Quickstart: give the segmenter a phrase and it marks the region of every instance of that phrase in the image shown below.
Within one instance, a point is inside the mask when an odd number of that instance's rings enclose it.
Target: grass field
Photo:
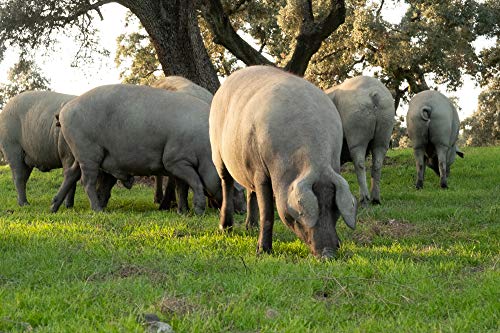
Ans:
[[[173,212],[158,212],[153,202],[153,188],[136,186],[131,190],[116,188],[105,213],[92,213],[82,187],[78,187],[74,210],[63,208],[56,214],[49,213],[50,202],[61,181],[61,170],[46,173],[34,172],[28,184],[29,207],[18,207],[9,167],[0,166],[0,332],[140,332],[146,330],[140,319],[146,313],[155,313],[178,332],[497,332],[500,328],[500,147],[464,149],[465,159],[458,159],[453,166],[448,190],[440,190],[438,177],[428,169],[423,191],[414,190],[415,168],[411,150],[390,151],[382,175],[382,205],[359,210],[357,230],[349,230],[341,220],[337,227],[343,243],[336,260],[322,261],[311,256],[303,243],[276,218],[274,237],[274,254],[256,256],[257,231],[245,231],[243,215],[237,215],[234,233],[227,235],[218,231],[218,211],[210,210],[203,216],[180,216]],[[353,194],[359,190],[350,164],[342,175],[349,181]]]

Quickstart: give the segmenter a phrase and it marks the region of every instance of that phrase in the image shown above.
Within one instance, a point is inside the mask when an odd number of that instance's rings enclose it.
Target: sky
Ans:
[[[102,6],[102,14],[105,20],[96,22],[96,26],[100,33],[100,44],[110,51],[109,57],[96,56],[96,61],[92,64],[81,67],[72,67],[71,64],[78,49],[76,42],[72,38],[62,37],[56,51],[47,55],[40,54],[36,58],[37,63],[46,77],[50,79],[50,86],[53,91],[69,94],[79,95],[97,86],[116,83],[120,83],[119,72],[114,61],[117,36],[125,31],[125,20],[126,8],[114,3]],[[477,87],[471,77],[465,77],[463,86],[459,91],[450,93],[443,90],[444,95],[458,98],[460,119],[464,119],[475,111],[477,106],[477,99],[481,89]],[[9,69],[17,60],[17,53],[13,50],[8,50],[5,59],[0,65],[0,82],[6,82],[7,73]],[[383,15],[390,22],[397,23],[401,18],[405,8],[392,6],[389,4],[384,6]],[[398,109],[398,115],[406,114],[407,106]],[[489,42],[482,40],[477,43],[477,47],[482,47]]]

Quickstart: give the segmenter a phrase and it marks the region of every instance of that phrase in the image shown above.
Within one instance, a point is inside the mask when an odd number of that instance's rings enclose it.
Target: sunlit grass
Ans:
[[[358,229],[351,231],[340,220],[337,227],[343,243],[336,260],[324,261],[312,257],[305,245],[278,220],[275,224],[273,255],[255,255],[257,232],[244,229],[244,216],[237,215],[235,229],[230,235],[218,231],[218,211],[210,210],[203,216],[180,216],[173,212],[158,212],[153,202],[153,189],[140,185],[130,190],[115,187],[108,209],[102,213],[93,213],[81,187],[77,189],[75,209],[62,208],[57,214],[49,213],[50,202],[61,181],[60,169],[49,173],[34,172],[28,184],[29,207],[18,207],[9,168],[0,165],[0,331],[17,332],[30,331],[43,332],[142,331],[141,314],[155,313],[179,332],[387,332],[494,332],[498,331],[500,300],[499,248],[500,178],[500,147],[465,149],[466,158],[457,160],[452,169],[448,190],[439,189],[439,178],[428,169],[423,191],[414,190],[415,168],[411,150],[391,151],[382,175],[382,204],[359,211]],[[350,165],[343,174],[348,180],[353,193],[357,194],[358,188]]]

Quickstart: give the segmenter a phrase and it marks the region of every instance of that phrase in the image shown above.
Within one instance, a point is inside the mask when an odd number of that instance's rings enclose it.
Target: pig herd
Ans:
[[[119,181],[127,188],[133,187],[134,176],[157,176],[155,202],[160,203],[160,208],[169,209],[175,200],[180,213],[188,209],[188,189],[193,191],[193,209],[196,214],[203,214],[208,200],[209,204],[220,209],[220,229],[232,228],[234,212],[247,213],[246,228],[259,224],[258,252],[271,252],[275,206],[282,222],[307,244],[313,254],[320,257],[331,257],[340,245],[335,224],[340,216],[350,228],[355,228],[357,201],[350,191],[348,183],[340,174],[340,165],[348,161],[353,161],[359,185],[359,201],[363,206],[380,203],[380,181],[382,164],[389,145],[394,123],[394,101],[388,89],[378,79],[362,76],[353,78],[324,92],[306,80],[273,67],[253,66],[235,72],[227,78],[215,95],[186,79],[173,76],[161,80],[152,87],[120,84],[98,87],[80,96],[66,95],[48,91],[25,92],[11,99],[0,114],[0,147],[10,166],[20,205],[27,205],[26,183],[34,167],[44,171],[63,167],[64,179],[52,202],[52,211],[56,212],[64,200],[66,207],[73,207],[76,185],[80,178],[93,210],[102,211],[110,199],[112,187]],[[440,176],[440,186],[446,188],[448,175],[456,154],[463,156],[456,146],[459,124],[458,114],[450,101],[437,91],[424,91],[414,96],[410,102],[407,118],[408,134],[413,144],[417,170],[416,188],[422,188],[426,164]],[[370,192],[366,182],[365,160],[368,154],[372,155]],[[169,176],[163,193],[162,176]]]

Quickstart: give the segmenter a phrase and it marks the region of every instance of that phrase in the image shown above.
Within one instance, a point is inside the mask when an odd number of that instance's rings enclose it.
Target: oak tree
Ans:
[[[88,50],[95,48],[98,42],[95,38],[93,23],[95,19],[102,16],[100,9],[103,5],[114,2],[126,7],[138,18],[148,35],[157,57],[166,75],[182,75],[214,92],[219,84],[215,69],[211,62],[200,31],[200,25],[208,27],[213,43],[222,46],[233,55],[247,65],[273,63],[237,33],[243,25],[231,21],[231,14],[252,3],[262,4],[264,8],[272,8],[271,14],[277,10],[284,1],[254,1],[188,0],[180,1],[158,0],[56,0],[36,1],[6,0],[0,6],[0,56],[7,46],[15,45],[25,50],[38,45],[48,47],[53,44],[59,33],[75,33],[82,46],[82,53],[78,56],[85,57]],[[296,36],[286,36],[293,41],[287,56],[288,60],[284,66],[287,70],[300,75],[304,73],[311,58],[328,36],[345,21],[345,7],[344,0],[296,0],[286,2],[295,16],[299,17]],[[318,3],[321,3],[321,16],[317,14]]]

